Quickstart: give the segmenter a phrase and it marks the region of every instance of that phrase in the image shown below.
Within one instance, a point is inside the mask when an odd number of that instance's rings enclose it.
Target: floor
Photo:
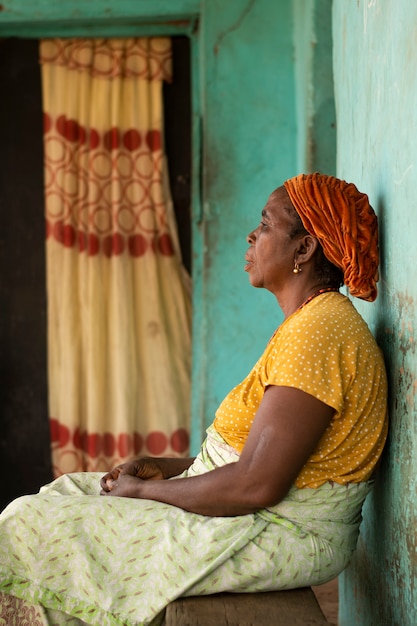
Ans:
[[[337,578],[323,585],[312,587],[321,608],[326,618],[329,622],[331,626],[337,626],[338,622],[338,581]]]

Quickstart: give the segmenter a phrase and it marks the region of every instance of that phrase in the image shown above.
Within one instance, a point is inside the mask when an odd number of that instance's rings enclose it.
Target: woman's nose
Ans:
[[[252,245],[254,242],[255,244],[256,236],[256,229],[252,231],[247,235],[247,242]]]

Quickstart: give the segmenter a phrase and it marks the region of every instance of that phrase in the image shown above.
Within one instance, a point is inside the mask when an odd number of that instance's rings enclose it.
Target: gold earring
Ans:
[[[294,274],[298,274],[301,273],[302,269],[301,268],[297,262],[295,262],[294,265],[293,272]]]

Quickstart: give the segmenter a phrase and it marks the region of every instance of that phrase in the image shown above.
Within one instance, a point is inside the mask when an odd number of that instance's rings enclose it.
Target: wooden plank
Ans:
[[[329,626],[318,604],[313,592],[309,587],[295,590],[273,592],[255,593],[225,593],[179,599],[169,605],[166,610],[165,626],[218,626],[222,625],[237,626]]]

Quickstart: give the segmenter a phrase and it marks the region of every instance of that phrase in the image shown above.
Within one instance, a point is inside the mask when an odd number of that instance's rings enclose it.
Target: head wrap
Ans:
[[[302,174],[288,180],[284,184],[293,205],[300,217],[306,230],[319,241],[328,260],[344,272],[344,281],[352,295],[368,301],[374,301],[377,296],[378,267],[379,263],[377,217],[369,203],[368,196],[358,191],[355,185],[331,176],[315,173],[307,175]]]

